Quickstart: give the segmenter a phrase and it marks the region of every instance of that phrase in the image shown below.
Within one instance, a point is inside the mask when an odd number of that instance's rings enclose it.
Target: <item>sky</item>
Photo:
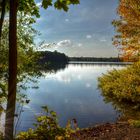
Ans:
[[[118,51],[112,44],[112,38],[115,33],[114,28],[111,24],[112,20],[116,19],[117,15],[116,13],[116,9],[118,5],[118,1],[116,0],[80,0],[80,4],[78,5],[70,6],[70,8],[68,12],[60,11],[58,11],[53,8],[52,7],[46,10],[45,10],[41,8],[40,11],[41,16],[33,26],[34,26],[34,28],[38,30],[41,34],[35,38],[35,41],[37,45],[37,50],[48,50],[52,51],[56,50],[60,52],[62,52],[69,56],[75,56],[79,57],[83,56],[90,57],[111,57],[118,56]],[[40,8],[40,0],[37,0],[37,4]],[[43,42],[41,46],[37,44],[41,44],[42,41]]]

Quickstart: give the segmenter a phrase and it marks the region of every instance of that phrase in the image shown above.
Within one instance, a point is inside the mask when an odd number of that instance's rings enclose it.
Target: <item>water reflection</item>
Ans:
[[[118,119],[121,121],[126,121],[131,119],[134,120],[139,120],[140,118],[140,104],[137,102],[132,102],[124,100],[120,101],[114,97],[112,97],[112,98],[106,95],[105,97],[104,95],[104,101],[107,103],[111,103],[115,110],[116,110],[121,113],[120,117]]]
[[[28,89],[25,94],[28,93],[28,98],[31,99],[30,103],[23,107],[24,113],[23,111],[20,121],[20,125],[16,128],[19,130],[26,130],[31,127],[35,120],[33,115],[38,115],[41,111],[41,106],[48,105],[50,108],[58,113],[59,118],[61,126],[65,126],[68,119],[76,118],[78,122],[79,127],[85,127],[99,123],[111,121],[115,121],[118,116],[118,114],[114,109],[110,103],[107,104],[104,102],[100,92],[97,87],[98,83],[97,82],[97,78],[102,74],[106,72],[115,68],[119,69],[123,67],[122,65],[102,65],[98,64],[94,65],[88,64],[89,65],[81,64],[70,64],[62,69],[53,73],[43,72],[43,76],[38,79],[38,89]]]
[[[55,73],[64,69],[67,67],[67,63],[63,62],[59,63],[49,63],[46,65],[41,65],[39,66],[39,70],[44,73]]]

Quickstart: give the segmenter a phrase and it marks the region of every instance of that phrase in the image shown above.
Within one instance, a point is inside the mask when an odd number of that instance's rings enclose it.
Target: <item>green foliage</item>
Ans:
[[[127,121],[132,125],[138,127],[140,126],[140,120],[139,122],[140,114],[140,70],[140,62],[137,62],[132,65],[127,67],[120,70],[115,70],[111,71],[99,78],[99,88],[101,89],[103,97],[104,97],[104,101],[108,103],[108,102],[112,103],[112,104],[117,111],[121,112],[121,116],[120,119]]]
[[[34,58],[32,44],[33,46],[33,35],[35,32],[32,27],[31,24],[35,22],[35,20],[31,17],[33,16],[40,17],[39,10],[39,8],[36,3],[35,0],[25,0],[11,1],[7,0],[6,7],[7,10],[11,9],[10,10],[10,16],[9,14],[10,22],[10,27],[9,25],[9,21],[6,21],[5,28],[2,27],[3,21],[3,19],[1,23],[1,29],[3,35],[2,36],[0,44],[0,51],[4,54],[0,59],[3,61],[0,61],[0,68],[4,68],[4,70],[2,70],[2,78],[1,75],[0,74],[0,79],[2,79],[2,83],[1,85],[0,83],[0,89],[3,95],[4,91],[7,91],[7,87],[5,87],[3,91],[4,84],[5,85],[7,85],[8,77],[12,80],[8,83],[9,89],[14,89],[10,91],[8,90],[8,95],[12,95],[13,96],[8,96],[8,104],[7,106],[8,114],[12,114],[11,115],[11,117],[14,117],[14,108],[16,93],[16,87],[17,82],[21,82],[24,79],[25,75],[21,75],[24,69],[25,71],[28,66],[33,66]],[[44,139],[56,139],[53,137],[59,134],[63,133],[63,129],[57,125],[55,113],[53,112],[47,112],[47,116],[41,116],[37,119],[38,123],[37,125],[36,134],[40,136],[38,139],[44,137]],[[71,4],[78,4],[80,0],[58,0],[53,3],[53,1],[51,0],[43,0],[42,3],[42,7],[46,9],[50,6],[54,6],[57,9],[63,9],[64,11],[68,11],[69,7],[67,7]],[[10,115],[6,115],[6,126],[5,137],[7,137],[8,133],[6,133],[8,129],[13,131],[13,121],[10,117],[10,122],[9,124],[9,119]],[[29,131],[29,132],[32,138],[30,139],[36,139],[36,135],[35,136],[33,130]],[[5,6],[1,5],[1,1],[0,4],[0,13],[4,8],[5,10]],[[13,132],[9,131],[10,138],[13,139]],[[18,57],[18,72],[17,69],[17,55]],[[2,16],[4,20],[4,18],[5,12],[3,12]],[[21,17],[17,16],[19,11],[21,15]],[[5,75],[3,81],[3,74],[6,73],[6,77]],[[47,131],[46,136],[44,132],[46,129]],[[16,22],[17,21],[15,20],[19,18],[18,17],[21,19]],[[9,76],[8,73],[8,64],[9,66]],[[17,79],[17,71],[19,76]],[[17,46],[18,48],[18,56],[17,53]],[[26,139],[26,137],[19,139]],[[5,94],[5,97],[7,97],[7,94]],[[8,61],[8,56],[10,56],[9,59]],[[9,48],[11,48],[10,51],[9,50],[8,52]],[[12,27],[13,25],[13,29],[12,31]],[[14,68],[15,66],[15,69],[11,69]],[[10,54],[7,53],[10,52]],[[12,103],[11,101],[12,98]],[[41,135],[44,134],[43,136]],[[10,113],[9,112],[10,109]]]
[[[46,9],[50,6],[52,6],[52,0],[42,0],[42,6],[45,10]]]
[[[34,16],[38,18],[40,17],[39,8],[36,3],[35,0],[19,0],[18,5],[18,11],[24,13],[25,15],[29,15]],[[80,2],[80,0],[55,0],[57,1],[49,0],[41,0],[42,4],[42,6],[45,10],[46,9],[51,6],[55,7],[56,9],[61,10],[61,9],[65,11],[68,11],[69,7],[69,5],[74,4],[72,5],[76,4],[79,4]],[[7,0],[6,7],[7,10],[9,10],[9,1]],[[0,12],[2,8],[1,6],[1,2],[0,4]]]
[[[39,64],[43,64],[44,65],[46,63],[53,63],[51,64],[55,63],[59,63],[58,64],[64,63],[67,64],[68,62],[68,57],[63,53],[58,52],[56,51],[52,52],[48,51],[39,51],[37,52],[36,52],[40,57],[38,61],[39,61]]]
[[[70,137],[70,133],[73,132],[69,124],[66,128],[63,128],[59,126],[56,113],[53,111],[49,110],[47,106],[44,106],[42,107],[45,112],[45,114],[41,115],[36,118],[37,122],[37,123],[33,125],[35,125],[35,129],[30,129],[26,132],[21,132],[18,134],[16,139],[19,140],[37,140],[35,139],[40,140],[64,140],[69,138]]]
[[[25,67],[25,63],[24,65],[23,62],[24,60],[26,63],[27,65],[27,62],[31,62],[33,57],[33,47],[35,46],[34,42],[34,38],[38,33],[32,26],[33,21],[34,23],[34,19],[30,16],[28,14],[28,16],[21,13],[18,14],[17,31],[17,36],[18,54],[18,64],[20,65],[19,67],[21,68],[21,62]],[[6,20],[4,23],[2,36],[0,48],[0,51],[4,53],[1,53],[0,62],[0,66],[6,70],[8,66],[8,44],[9,44],[8,40],[8,36],[9,28],[8,30],[9,22]]]
[[[135,127],[140,128],[140,120],[130,120],[128,121],[130,125]]]
[[[77,4],[81,3],[80,2],[79,0],[57,0],[54,2],[51,0],[42,0],[42,6],[45,10],[46,9],[50,6],[54,6],[56,9],[61,10],[61,9],[67,12],[69,9],[69,5],[74,4],[72,5]]]
[[[40,16],[39,12],[39,8],[36,4],[35,0],[18,0],[18,11],[24,13],[25,15],[29,15],[34,16],[39,18]],[[11,2],[8,0],[6,0],[6,5],[5,9],[6,7],[6,12],[9,11],[10,7],[9,9],[10,5],[9,3]],[[0,12],[2,9],[3,8],[5,7],[2,7],[2,4],[0,0]]]
[[[39,8],[36,4],[34,0],[19,0],[18,9],[18,11],[23,12],[24,12],[26,16],[26,13],[28,15],[37,16],[35,17],[40,17],[39,12]]]
[[[64,11],[68,11],[69,8],[68,5],[73,4],[79,4],[79,0],[57,0],[54,4],[54,6],[55,8],[60,10],[63,9]]]
[[[105,96],[109,97],[114,98],[120,101],[128,101],[136,103],[140,103],[140,70],[139,72],[140,66],[140,62],[138,62],[121,70],[115,70],[111,71],[107,74],[106,74],[99,78],[99,87],[102,91],[103,96]]]
[[[34,19],[30,16],[26,16],[22,13],[18,13],[17,32],[17,36],[18,54],[18,82],[24,81],[22,80],[25,79],[25,78],[29,80],[29,76],[31,75],[32,76],[38,74],[36,75],[40,74],[35,70],[36,64],[37,55],[34,53],[33,48],[35,46],[34,42],[34,38],[38,33],[32,26],[32,22],[34,22]],[[9,22],[6,20],[5,20],[3,28],[2,36],[1,41],[0,50],[1,54],[0,59],[0,81],[1,79],[0,88],[0,102],[4,100],[7,95],[7,91],[8,71],[8,44],[9,44],[8,40],[8,36],[9,28],[8,30]],[[21,89],[24,86],[22,82],[22,86]],[[18,87],[20,87],[20,83]],[[28,72],[28,77],[27,75]],[[23,73],[24,71],[24,75]]]

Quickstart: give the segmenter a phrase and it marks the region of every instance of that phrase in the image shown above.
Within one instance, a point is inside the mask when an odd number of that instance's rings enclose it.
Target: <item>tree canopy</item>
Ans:
[[[140,0],[120,0],[119,5],[117,11],[117,12],[120,17],[119,19],[115,20],[112,22],[117,32],[113,39],[113,44],[119,48],[121,56],[122,57],[127,60],[134,61],[139,60],[140,54],[140,39],[139,41],[140,35]]]

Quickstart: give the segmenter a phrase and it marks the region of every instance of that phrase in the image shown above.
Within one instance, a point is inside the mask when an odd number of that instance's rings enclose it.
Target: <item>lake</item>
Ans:
[[[119,114],[113,107],[110,103],[106,104],[104,101],[100,91],[98,88],[98,77],[104,74],[113,69],[121,69],[126,66],[122,63],[70,63],[64,68],[51,73],[47,73],[43,72],[44,76],[40,77],[37,84],[39,88],[37,89],[33,89],[31,88],[26,90],[27,95],[30,100],[29,104],[25,105],[23,108],[24,112],[21,114],[17,129],[22,131],[26,130],[31,127],[33,127],[33,123],[35,123],[35,116],[39,115],[42,111],[41,107],[46,105],[51,109],[57,112],[58,118],[59,118],[59,122],[61,126],[65,126],[67,123],[67,121],[76,118],[79,127],[82,128],[88,127],[99,123],[112,122],[116,120]],[[29,83],[34,86],[37,83]]]

